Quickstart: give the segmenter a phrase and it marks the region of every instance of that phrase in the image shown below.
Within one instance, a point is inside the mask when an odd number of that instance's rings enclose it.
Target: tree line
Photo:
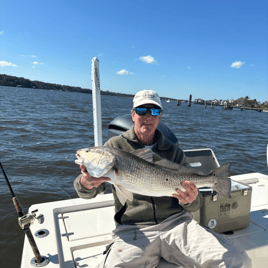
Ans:
[[[18,87],[27,88],[32,88],[50,90],[56,90],[74,92],[85,93],[92,94],[92,90],[79,87],[75,87],[66,85],[64,85],[49,83],[38,81],[32,81],[28,79],[21,77],[11,76],[3,74],[0,74],[0,86]],[[101,91],[102,96],[103,95],[122,96],[133,97],[134,95],[132,94],[128,94],[118,93],[107,91]]]

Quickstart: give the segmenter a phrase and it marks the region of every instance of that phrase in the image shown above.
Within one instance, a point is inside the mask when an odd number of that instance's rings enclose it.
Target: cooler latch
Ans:
[[[243,191],[242,192],[243,196],[247,196],[248,194],[248,190],[247,189]]]

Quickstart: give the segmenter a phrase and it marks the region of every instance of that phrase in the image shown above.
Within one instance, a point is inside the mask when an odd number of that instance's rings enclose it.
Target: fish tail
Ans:
[[[230,174],[230,169],[231,163],[226,163],[228,164],[225,164],[216,169],[212,174],[213,175],[216,177],[216,182],[214,186],[213,185],[213,190],[226,197],[227,198],[231,198],[231,194],[230,196],[231,190],[231,179],[229,178]]]

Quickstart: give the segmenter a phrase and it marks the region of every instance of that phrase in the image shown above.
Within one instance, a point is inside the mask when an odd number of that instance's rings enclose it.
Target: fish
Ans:
[[[163,158],[157,162],[153,162],[153,154],[156,154],[149,148],[144,148],[131,152],[127,152],[116,148],[105,146],[94,147],[81,149],[76,152],[76,158],[75,163],[80,165],[83,164],[90,175],[97,178],[104,177],[109,177],[111,181],[107,182],[114,184],[118,198],[122,205],[128,200],[133,201],[133,193],[152,197],[171,196],[176,193],[176,189],[185,190],[180,184],[184,181],[191,181],[199,188],[207,187],[211,188],[219,194],[229,199],[231,190],[230,169],[231,163],[225,164],[206,174],[204,174],[192,167],[175,163]]]

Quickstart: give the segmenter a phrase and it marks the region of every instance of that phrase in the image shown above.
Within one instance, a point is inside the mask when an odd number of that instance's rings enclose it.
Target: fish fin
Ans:
[[[153,163],[153,151],[149,148],[141,148],[143,149],[139,149],[135,151],[131,152],[132,154],[137,156],[146,161],[149,162]]]
[[[123,205],[125,204],[127,200],[133,201],[133,193],[128,191],[129,190],[127,190],[122,186],[118,185],[115,187],[117,196],[121,204]]]
[[[218,168],[213,172],[212,171],[212,175],[216,176],[217,180],[216,184],[212,187],[215,191],[224,196],[227,198],[231,198],[231,194],[230,196],[231,190],[231,179],[229,178],[230,174],[230,169],[231,163],[228,163],[223,165]]]
[[[117,180],[118,170],[116,169],[114,169],[114,185],[116,188],[117,184]]]

